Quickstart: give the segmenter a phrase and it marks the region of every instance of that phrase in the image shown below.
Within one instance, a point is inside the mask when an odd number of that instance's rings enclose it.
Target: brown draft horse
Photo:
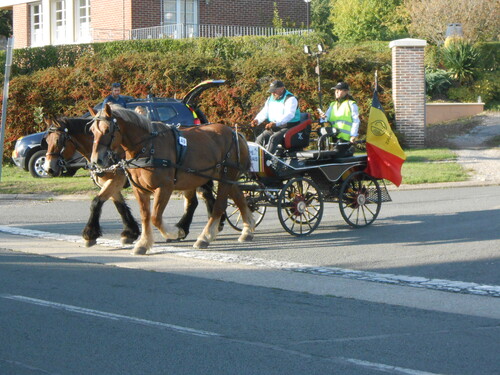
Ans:
[[[126,160],[124,166],[130,177],[134,193],[140,207],[142,223],[142,234],[134,249],[134,254],[144,254],[153,247],[153,236],[151,223],[158,228],[163,237],[167,239],[176,239],[179,235],[179,231],[164,222],[162,215],[173,190],[192,190],[205,184],[210,180],[218,180],[217,196],[212,213],[204,229],[193,246],[197,248],[207,248],[210,242],[216,239],[219,221],[225,210],[229,195],[241,211],[244,224],[242,233],[238,240],[240,242],[252,240],[255,224],[252,214],[242,193],[236,183],[242,171],[248,170],[250,163],[247,143],[227,126],[220,124],[213,124],[189,128],[181,132],[162,124],[152,123],[146,118],[132,111],[115,106],[106,105],[97,115],[93,110],[94,121],[90,129],[94,135],[94,142],[91,161],[103,168],[109,167],[108,155],[110,151],[117,151],[122,147],[125,151]],[[179,158],[179,151],[183,146],[186,151],[183,157]],[[153,210],[151,213],[150,200],[154,195]]]
[[[99,220],[102,212],[102,205],[111,198],[122,220],[124,228],[121,234],[122,244],[131,244],[140,236],[140,229],[129,208],[121,192],[128,181],[124,172],[120,167],[113,171],[98,173],[91,171],[91,176],[94,182],[101,190],[92,201],[90,209],[90,216],[82,234],[87,247],[95,245],[98,237],[103,236]],[[61,175],[64,162],[73,156],[75,150],[79,152],[90,162],[93,142],[93,134],[89,131],[90,123],[88,118],[60,118],[56,120],[45,120],[48,127],[47,134],[44,140],[47,144],[47,152],[44,168],[47,173],[55,177]],[[185,213],[176,225],[181,231],[181,238],[185,238],[188,234],[195,210],[198,204],[198,200],[195,191],[185,191],[184,195],[185,199]],[[212,192],[214,183],[210,183],[199,189],[206,203],[208,214],[212,210],[215,200]]]

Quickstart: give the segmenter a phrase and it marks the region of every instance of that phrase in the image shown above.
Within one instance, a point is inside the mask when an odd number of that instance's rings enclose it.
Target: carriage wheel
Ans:
[[[267,207],[258,203],[256,198],[258,198],[258,193],[253,191],[245,192],[244,193],[247,198],[247,202],[250,209],[254,216],[255,222],[255,227],[257,227],[262,221],[266,212]],[[243,222],[241,214],[239,209],[232,199],[228,197],[226,212],[226,218],[231,227],[238,231],[242,231],[243,227]]]
[[[311,180],[306,178],[301,177],[289,180],[280,192],[278,203],[278,217],[283,228],[289,233],[296,236],[303,236],[311,234],[317,228],[321,221],[323,213],[324,205],[323,197],[317,185]]]
[[[382,196],[380,187],[376,179],[361,171],[350,174],[343,183],[340,190],[339,201],[339,206],[341,214],[345,221],[351,226],[357,228],[369,225],[376,219],[380,211],[382,200]]]

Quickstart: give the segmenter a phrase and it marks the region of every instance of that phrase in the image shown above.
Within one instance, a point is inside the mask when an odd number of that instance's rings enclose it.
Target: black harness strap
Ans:
[[[242,172],[246,172],[241,167],[239,144],[239,134],[233,131],[233,142],[231,142],[223,160],[213,166],[197,170],[183,166],[187,149],[187,140],[182,136],[182,132],[175,126],[169,126],[173,134],[176,152],[176,162],[166,159],[154,158],[154,150],[152,145],[151,147],[150,156],[140,157],[145,151],[145,149],[132,159],[122,161],[122,165],[123,169],[145,168],[175,168],[174,183],[177,179],[177,172],[179,170],[212,180],[233,184],[237,184],[237,181],[230,181],[223,178],[218,178],[203,173],[211,170],[224,167],[223,173],[225,176],[228,167],[236,169]],[[227,161],[235,144],[237,149],[237,163]],[[143,190],[147,190],[134,182],[128,172],[126,172],[128,178],[133,185]],[[148,139],[152,139],[161,133],[156,132],[152,132]]]

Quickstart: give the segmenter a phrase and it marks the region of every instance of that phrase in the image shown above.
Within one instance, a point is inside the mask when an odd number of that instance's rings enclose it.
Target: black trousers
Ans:
[[[282,144],[286,132],[290,129],[299,124],[299,122],[290,122],[292,123],[287,123],[285,127],[276,128],[275,130],[271,129],[267,129],[262,132],[256,139],[256,143],[261,145],[267,148],[267,151],[273,154],[275,153],[279,145]]]

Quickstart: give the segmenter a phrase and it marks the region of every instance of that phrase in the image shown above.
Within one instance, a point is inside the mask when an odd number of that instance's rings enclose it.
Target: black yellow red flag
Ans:
[[[392,182],[398,187],[402,181],[401,169],[403,164],[406,159],[406,155],[400,146],[397,138],[391,128],[378,98],[377,90],[375,89],[369,116],[366,140],[366,145],[368,160],[367,167],[365,172],[373,177],[386,179]]]

